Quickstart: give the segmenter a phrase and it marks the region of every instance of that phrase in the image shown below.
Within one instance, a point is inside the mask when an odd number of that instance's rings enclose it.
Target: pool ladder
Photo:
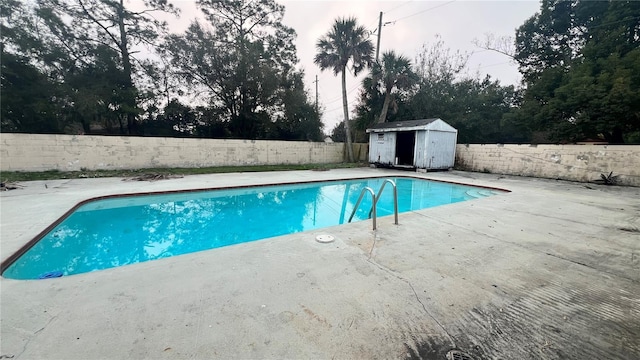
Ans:
[[[364,196],[367,192],[371,194],[372,198],[372,207],[369,213],[369,218],[372,218],[373,226],[373,230],[376,230],[377,209],[377,203],[387,183],[390,183],[393,188],[394,205],[394,209],[395,225],[398,225],[398,203],[397,188],[396,184],[393,180],[389,179],[385,179],[379,190],[377,196],[375,193],[370,187],[363,188],[348,220],[348,224],[351,222]]]

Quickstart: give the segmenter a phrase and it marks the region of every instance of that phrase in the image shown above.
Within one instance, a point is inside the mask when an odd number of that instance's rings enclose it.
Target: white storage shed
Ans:
[[[378,166],[388,166],[431,170],[442,169],[448,169],[454,166],[457,137],[457,130],[439,118],[394,122],[377,124],[366,130],[369,135],[369,162]]]

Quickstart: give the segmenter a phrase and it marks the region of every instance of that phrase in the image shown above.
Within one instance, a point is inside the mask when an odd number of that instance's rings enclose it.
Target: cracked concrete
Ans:
[[[457,172],[419,174],[377,169],[348,169],[323,172],[301,171],[292,172],[202,175],[154,182],[123,182],[119,179],[91,179],[27,182],[23,188],[1,194],[1,259],[5,259],[79,201],[100,195],[374,176],[407,175],[504,188],[512,193],[401,214],[399,226],[393,225],[393,217],[380,218],[376,232],[367,221],[67,277],[38,281],[0,280],[0,356],[18,359],[193,358],[406,358],[445,359],[445,353],[455,347],[479,359],[580,359],[587,358],[638,359],[640,355],[640,232],[640,188],[609,187],[558,181]],[[314,240],[317,234],[334,234],[336,242],[322,245]]]

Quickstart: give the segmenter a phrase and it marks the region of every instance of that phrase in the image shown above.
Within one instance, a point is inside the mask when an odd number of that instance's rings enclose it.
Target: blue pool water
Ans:
[[[30,279],[71,275],[184,254],[277,236],[347,223],[362,188],[369,186],[377,192],[385,178],[369,179],[258,187],[235,189],[121,197],[92,201],[80,206],[5,270],[2,276],[15,279]],[[400,213],[492,195],[498,192],[481,188],[409,178],[392,178],[397,184]],[[378,217],[393,214],[392,186],[387,185],[377,205]],[[371,196],[366,196],[355,214],[353,222],[367,220],[371,207]]]

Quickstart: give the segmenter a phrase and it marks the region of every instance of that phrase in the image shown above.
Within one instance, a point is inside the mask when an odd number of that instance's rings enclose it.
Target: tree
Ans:
[[[31,60],[45,47],[45,42],[36,32],[36,16],[32,8],[17,0],[0,0],[0,104],[0,124],[4,132],[60,133],[66,124],[60,119],[61,97],[61,88],[53,75]]]
[[[522,141],[525,134],[520,132],[511,115],[518,103],[519,95],[513,86],[504,86],[489,77],[481,78],[474,76],[465,75],[467,55],[452,51],[438,38],[436,42],[430,45],[425,44],[416,61],[417,83],[416,90],[400,92],[397,101],[397,114],[388,121],[439,117],[444,119],[459,130],[459,141],[469,143],[489,143]],[[361,96],[361,102],[357,108],[359,118],[367,111],[372,113],[374,109],[379,109],[383,94],[375,88],[377,83],[373,83],[371,78],[367,78],[364,83],[365,97]],[[370,101],[378,101],[377,108],[370,104]]]
[[[56,103],[56,96],[59,92],[59,87],[25,59],[13,54],[2,52],[0,74],[0,101],[2,105],[0,111],[0,123],[3,132],[61,133],[64,125],[56,121],[59,108]]]
[[[191,136],[195,130],[197,124],[195,112],[192,108],[183,104],[178,99],[172,99],[164,108],[162,112],[157,117],[145,119],[142,123],[142,127],[144,130],[144,135],[163,136]]]
[[[323,125],[320,118],[320,114],[316,111],[315,106],[308,101],[308,96],[304,88],[303,77],[303,73],[296,73],[291,79],[284,84],[285,89],[282,95],[283,99],[284,111],[281,115],[277,116],[276,124],[277,132],[276,137],[280,139],[293,140],[316,141],[322,141],[323,137],[322,129]]]
[[[515,38],[512,36],[497,36],[491,33],[485,33],[483,40],[476,38],[471,42],[476,46],[485,50],[493,51],[508,57],[511,59],[515,59]]]
[[[230,80],[224,83],[226,100],[225,105],[230,115],[229,119],[232,132],[237,133],[239,137],[248,138],[264,137],[270,120],[270,114],[282,107],[278,97],[280,74],[288,74],[297,61],[295,44],[294,46],[295,31],[283,25],[284,7],[271,0],[260,0],[256,1],[238,0],[221,1],[215,0],[199,0],[198,3],[209,21],[215,28],[215,39],[232,57],[227,64],[233,70],[231,77],[224,77]]]
[[[166,48],[174,71],[192,86],[193,91],[204,95],[212,113],[232,136],[242,138],[264,138],[277,136],[275,120],[286,128],[302,118],[291,119],[295,114],[311,119],[314,115],[307,111],[308,100],[303,87],[296,78],[301,78],[302,73],[295,70],[297,60],[294,42],[295,32],[281,23],[285,8],[271,0],[249,1],[242,0],[226,1],[201,0],[197,3],[209,22],[210,27],[194,21],[183,35],[173,35],[167,40]],[[285,127],[284,122],[290,121]]]
[[[452,101],[455,105],[450,116],[450,124],[459,130],[459,141],[465,143],[507,143],[528,141],[528,133],[521,130],[509,117],[516,107],[519,95],[513,86],[502,86],[499,81],[493,80],[487,75],[484,79],[472,78],[467,78],[454,84],[452,94]]]
[[[365,130],[371,125],[376,123],[379,118],[379,114],[384,104],[384,94],[381,93],[378,88],[378,83],[374,82],[370,75],[362,80],[362,88],[359,92],[358,101],[355,106],[355,119],[354,119],[356,128],[360,130]],[[345,137],[343,133],[339,138],[344,140]],[[395,111],[391,111],[390,114],[393,115]],[[344,125],[340,129],[344,130]],[[333,136],[334,141],[338,141]],[[397,108],[393,108],[392,110],[397,110]]]
[[[431,83],[451,83],[463,75],[463,71],[467,70],[467,64],[471,54],[466,52],[454,51],[447,47],[439,35],[435,36],[436,41],[430,44],[424,43],[415,60],[414,70],[421,80],[420,85]]]
[[[506,143],[527,141],[528,133],[520,128],[519,123],[513,118],[512,113],[516,108],[519,99],[518,94],[513,86],[503,86],[497,81],[487,76],[482,79],[469,77],[455,82],[438,84],[432,87],[423,87],[415,94],[408,105],[412,114],[412,118],[442,118],[458,130],[458,141],[462,143]]]
[[[563,1],[546,0],[541,3],[541,11],[529,19],[516,31],[516,57],[527,86],[521,110],[521,118],[531,118],[530,129],[550,133],[550,140],[563,141],[602,137],[612,143],[621,143],[631,136],[640,132],[640,79],[638,75],[640,64],[638,54],[640,46],[640,3],[632,1],[605,1],[595,2],[580,0]]]
[[[361,131],[365,130],[372,125],[377,123],[380,117],[381,110],[384,106],[385,98],[385,94],[381,91],[379,82],[374,82],[370,75],[363,79],[362,86],[355,109],[355,116],[354,120],[356,129]],[[410,111],[409,103],[414,95],[415,91],[400,91],[393,94],[393,98],[389,105],[385,120],[389,122],[412,119],[413,115]],[[355,138],[359,135],[358,131],[354,131]],[[354,141],[357,141],[354,137]]]
[[[516,47],[515,60],[519,63],[520,71],[527,82],[537,79],[545,69],[568,66],[569,62],[578,52],[584,41],[582,25],[572,14],[573,1],[549,0],[542,0],[541,5],[542,11],[529,18],[516,32]],[[579,37],[573,34],[581,34]]]
[[[367,33],[365,27],[357,25],[356,18],[340,18],[335,20],[330,31],[317,41],[316,46],[317,51],[314,61],[322,70],[331,68],[336,76],[342,74],[342,88],[344,123],[345,132],[347,143],[347,150],[349,161],[354,163],[354,159],[349,119],[349,114],[346,87],[346,73],[348,64],[351,64],[351,70],[355,76],[372,63],[374,50],[372,42],[366,36]]]
[[[458,51],[453,51],[445,45],[442,39],[437,34],[436,41],[430,44],[425,43],[416,57],[414,69],[419,79],[417,89],[410,100],[411,116],[416,119],[438,117],[450,122],[454,120],[455,113],[453,109],[461,105],[455,99],[454,83],[464,78],[464,74],[469,57],[469,53],[462,53]]]
[[[113,132],[124,133],[125,125],[121,120],[126,118],[127,112],[119,105],[126,101],[127,93],[120,91],[126,80],[126,76],[119,66],[118,53],[105,46],[97,46],[94,50],[94,57],[91,62],[81,63],[75,68],[68,69],[65,75],[63,84],[69,105],[64,112],[69,121],[72,130],[77,123],[81,125],[83,133],[90,133],[92,123],[104,131],[109,133]]]
[[[396,55],[394,51],[388,51],[383,54],[381,63],[375,63],[372,69],[371,76],[374,82],[378,83],[384,93],[384,101],[381,113],[377,123],[385,123],[390,104],[395,104],[393,90],[401,91],[410,89],[417,81],[417,76],[413,71],[411,67],[411,63],[409,59],[401,55]]]
[[[167,23],[156,19],[155,13],[162,12],[177,14],[177,10],[166,0],[143,0],[141,10],[132,10],[125,6],[124,0],[42,0],[37,3],[37,13],[46,25],[57,48],[64,49],[73,63],[72,68],[90,64],[96,56],[103,56],[106,47],[117,55],[118,81],[117,89],[119,101],[115,106],[118,117],[120,133],[137,133],[137,117],[140,111],[138,104],[139,90],[135,83],[136,77],[144,77],[146,68],[150,66],[149,62],[133,57],[132,49],[138,46],[148,46],[151,51],[155,49],[156,41],[166,29]]]
[[[345,142],[346,140],[346,133],[344,127],[344,121],[340,122],[340,123],[336,124],[332,130],[330,135],[331,139],[335,142]]]

